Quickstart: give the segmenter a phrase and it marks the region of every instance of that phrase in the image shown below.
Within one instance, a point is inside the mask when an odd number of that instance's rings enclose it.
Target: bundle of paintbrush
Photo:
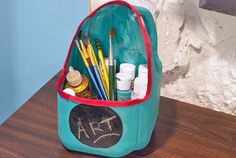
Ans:
[[[82,31],[80,31],[78,35],[78,39],[75,40],[77,46],[79,50],[81,56],[88,72],[88,73],[93,85],[95,88],[98,99],[107,100],[109,99],[108,84],[107,74],[106,69],[103,68],[106,66],[102,66],[102,69],[100,69],[91,43],[87,32],[84,33],[84,38],[82,41]],[[96,45],[98,46],[98,52],[101,65],[104,65],[104,61],[100,45],[100,43],[97,39]]]

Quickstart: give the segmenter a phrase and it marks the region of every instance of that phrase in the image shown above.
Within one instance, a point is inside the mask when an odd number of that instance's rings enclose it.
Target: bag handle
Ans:
[[[151,43],[152,49],[155,49],[152,51],[156,51],[157,49],[157,34],[155,22],[154,23],[153,17],[149,10],[146,9],[142,7],[135,7],[142,17],[144,24],[146,27],[146,29],[148,33]]]
[[[136,6],[137,7],[135,7],[137,11],[138,11],[142,18],[148,34],[150,40],[152,51],[151,55],[157,69],[161,68],[159,67],[161,66],[158,66],[160,62],[158,55],[157,51],[158,53],[157,47],[158,49],[157,34],[156,25],[154,21],[153,17],[149,10],[145,8]]]

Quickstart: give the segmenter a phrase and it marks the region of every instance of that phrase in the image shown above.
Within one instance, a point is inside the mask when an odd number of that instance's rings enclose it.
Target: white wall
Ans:
[[[161,0],[157,1],[151,0],[136,0],[138,1],[128,0],[133,4],[142,6],[150,9],[156,19],[157,25],[159,45],[159,55],[163,65],[163,77],[161,95],[171,98],[190,103],[231,114],[236,115],[236,17],[210,11],[199,9],[198,4],[199,0]],[[110,0],[91,0],[91,10],[95,9],[96,7]]]

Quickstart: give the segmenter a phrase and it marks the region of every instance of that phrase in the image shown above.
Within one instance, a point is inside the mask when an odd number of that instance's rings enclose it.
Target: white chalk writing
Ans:
[[[99,123],[107,123],[109,130],[112,131],[111,124],[110,126],[110,121],[116,118],[116,116],[112,116],[112,117],[105,119]]]
[[[100,140],[105,137],[112,136],[120,136],[120,134],[118,133],[109,133],[111,134],[106,134],[101,136],[98,138],[93,142],[94,144],[98,142]]]
[[[96,135],[96,132],[94,131],[99,131],[104,132],[100,127],[100,123],[96,122],[91,122],[90,124],[89,122],[90,128],[91,128],[94,135]],[[94,126],[95,124],[96,126],[97,127]]]
[[[115,116],[113,116],[108,118],[101,120],[103,121],[98,122],[94,121],[89,123],[90,130],[93,131],[92,132],[94,136],[99,135],[101,136],[97,138],[93,143],[95,143],[99,141],[99,140],[108,136],[120,136],[120,134],[118,133],[104,133],[107,132],[107,128],[110,131],[114,130],[112,128],[112,126],[111,121],[117,117]],[[78,118],[77,124],[78,128],[78,138],[79,140],[81,138],[81,134],[84,134],[88,139],[90,138],[86,130],[89,130],[89,129],[85,129],[82,124],[81,118]],[[102,125],[104,126],[101,126]]]
[[[82,119],[78,118],[77,127],[78,125],[78,138],[79,140],[81,136],[80,133],[83,132],[86,137],[89,138],[90,138],[88,135],[81,122],[81,120]]]

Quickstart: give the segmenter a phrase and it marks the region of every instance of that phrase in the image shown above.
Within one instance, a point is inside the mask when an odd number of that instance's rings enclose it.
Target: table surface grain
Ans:
[[[151,158],[230,158],[236,158],[236,117],[185,103],[163,97],[161,97],[159,114],[153,135],[149,144],[144,150],[136,151],[126,156],[126,158],[148,157]],[[57,131],[57,111],[56,90],[56,86],[58,75],[57,75],[52,79],[18,110],[4,123],[0,127],[0,158],[56,158],[79,158],[98,157],[98,156],[81,153],[67,151],[61,144],[58,138]]]

